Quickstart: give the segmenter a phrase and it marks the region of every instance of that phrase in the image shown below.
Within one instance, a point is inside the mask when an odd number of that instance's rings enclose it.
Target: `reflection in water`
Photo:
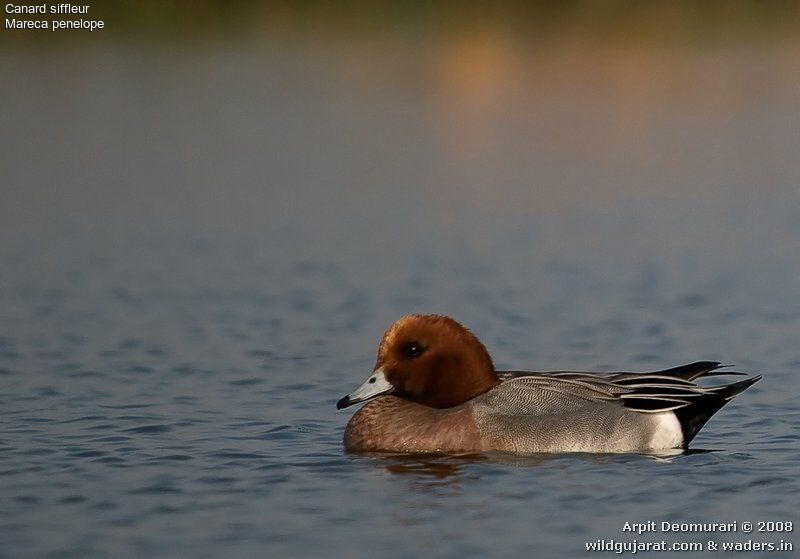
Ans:
[[[671,469],[680,466],[679,459],[694,454],[707,454],[709,450],[675,450],[652,454],[603,454],[577,453],[524,455],[498,452],[455,456],[435,455],[371,455],[385,471],[400,477],[406,490],[389,503],[388,514],[391,522],[408,530],[419,530],[434,522],[441,522],[438,516],[450,514],[454,506],[459,507],[459,514],[466,522],[480,525],[496,515],[496,509],[519,506],[527,509],[545,501],[550,509],[576,512],[586,500],[608,491],[608,483],[618,487],[618,500],[639,499],[647,487],[641,484],[633,489],[625,487],[628,473],[634,470],[655,472],[666,465]],[[436,545],[461,538],[462,530],[448,534],[443,534]],[[560,529],[577,533],[587,529],[576,522]],[[474,498],[476,494],[492,494],[497,501]]]
[[[468,473],[467,467],[471,464],[483,462],[487,460],[486,456],[475,454],[454,456],[436,455],[393,455],[385,457],[390,463],[383,463],[386,470],[394,474],[409,476],[412,488],[455,486],[467,480],[478,480],[478,475]]]
[[[575,460],[603,465],[618,462],[628,462],[645,459],[661,462],[671,462],[677,458],[697,454],[706,454],[718,451],[709,449],[665,449],[648,453],[633,454],[573,453],[551,454],[547,453],[533,454],[519,454],[500,452],[491,452],[483,454],[450,455],[400,454],[372,454],[381,458],[380,463],[390,473],[409,477],[411,483],[419,487],[427,487],[457,485],[466,480],[479,480],[481,476],[470,467],[481,464],[488,465],[492,464],[522,468],[534,468],[551,465],[557,462],[574,462]]]

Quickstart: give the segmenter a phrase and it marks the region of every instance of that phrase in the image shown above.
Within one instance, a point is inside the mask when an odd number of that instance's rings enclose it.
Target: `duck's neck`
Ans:
[[[493,367],[473,368],[465,368],[459,363],[450,363],[440,368],[435,375],[432,375],[424,393],[420,394],[414,401],[424,405],[436,408],[448,408],[460,405],[491,390],[501,382],[494,371]]]

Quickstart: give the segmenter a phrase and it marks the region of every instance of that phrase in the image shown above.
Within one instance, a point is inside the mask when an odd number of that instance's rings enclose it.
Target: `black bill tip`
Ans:
[[[336,405],[337,410],[340,410],[350,406],[357,402],[350,400],[349,396],[345,396],[338,401]]]

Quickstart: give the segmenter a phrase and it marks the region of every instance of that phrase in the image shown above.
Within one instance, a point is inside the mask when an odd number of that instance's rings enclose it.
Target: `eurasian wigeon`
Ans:
[[[719,371],[720,362],[703,361],[651,373],[608,373],[496,371],[488,351],[473,333],[450,317],[433,315],[411,315],[401,318],[386,331],[381,342],[374,371],[364,383],[337,403],[338,409],[370,401],[350,419],[344,434],[344,447],[350,451],[466,453],[492,451],[527,453],[546,452],[646,452],[686,447],[713,414],[735,396],[762,378],[757,376],[723,386],[701,387],[693,382],[700,377],[740,373]]]

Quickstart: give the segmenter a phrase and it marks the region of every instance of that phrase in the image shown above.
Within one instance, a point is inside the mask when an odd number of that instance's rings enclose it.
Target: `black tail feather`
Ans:
[[[724,372],[714,373],[714,371],[724,366],[721,362],[713,361],[701,361],[660,371],[654,371],[652,374],[677,377],[690,381],[694,381],[695,379],[716,374],[732,374]]]
[[[762,376],[757,374],[756,376],[723,386],[720,387],[714,391],[729,400],[745,390],[760,380]],[[736,373],[740,375],[745,373]]]
[[[686,447],[711,417],[729,401],[735,396],[748,388],[762,378],[758,375],[732,384],[716,387],[710,392],[692,400],[690,405],[674,410],[675,414],[680,422],[684,436],[684,446]]]

